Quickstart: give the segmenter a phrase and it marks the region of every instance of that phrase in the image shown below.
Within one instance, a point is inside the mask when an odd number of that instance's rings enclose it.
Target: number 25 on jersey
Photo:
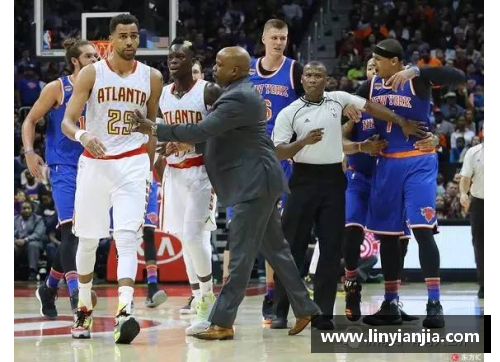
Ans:
[[[108,109],[108,115],[109,119],[108,121],[107,128],[108,134],[113,135],[130,135],[133,125],[132,119],[131,117],[133,113],[132,111],[123,111],[112,109]]]

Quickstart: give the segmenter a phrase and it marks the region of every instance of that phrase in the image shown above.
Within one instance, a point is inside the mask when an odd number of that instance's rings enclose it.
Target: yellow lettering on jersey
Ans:
[[[141,106],[141,107],[145,105],[147,101],[147,94],[140,90],[132,88],[124,87],[104,87],[98,89],[97,94],[97,99],[98,103],[111,102],[111,101],[118,102],[132,103]]]

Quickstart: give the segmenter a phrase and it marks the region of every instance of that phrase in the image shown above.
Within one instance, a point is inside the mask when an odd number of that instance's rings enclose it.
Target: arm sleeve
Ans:
[[[371,81],[366,81],[360,85],[357,90],[356,93],[357,96],[364,98],[367,100],[369,100],[370,94]]]
[[[460,173],[462,177],[463,176],[471,178],[473,174],[473,169],[471,160],[472,156],[472,151],[471,153],[472,148],[470,148],[466,153],[465,157],[464,158],[463,165]]]
[[[296,61],[294,62],[293,73],[293,81],[295,89],[296,94],[300,97],[301,96],[305,93],[301,82],[301,78],[303,71],[303,65]]]
[[[290,119],[286,113],[286,109],[283,109],[278,115],[276,119],[275,124],[272,135],[272,139],[275,146],[282,144],[288,144],[292,138],[294,131]]]
[[[435,85],[443,85],[452,86],[460,84],[465,82],[466,80],[464,72],[456,68],[447,66],[436,66],[438,67],[422,66],[424,67],[419,67],[420,71],[420,78],[423,78]]]
[[[344,109],[347,105],[353,105],[358,108],[363,108],[366,104],[366,99],[356,95],[352,95],[346,92],[340,91],[334,91],[336,92],[331,92],[327,93],[329,94],[338,100]]]

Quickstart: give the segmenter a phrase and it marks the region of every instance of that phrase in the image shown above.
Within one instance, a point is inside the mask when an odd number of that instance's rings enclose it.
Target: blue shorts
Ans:
[[[377,163],[376,173],[372,180],[372,190],[369,204],[367,222],[367,230],[377,234],[398,235],[404,235],[403,225],[407,224],[411,228],[426,228],[437,229],[437,223],[435,207],[436,195],[436,182],[438,170],[437,154],[400,158],[392,158],[380,156]]]
[[[371,180],[373,176],[368,176],[363,173],[348,169],[346,173],[346,177],[348,183],[346,191],[346,219],[345,226],[358,226],[364,229],[366,225],[372,184]],[[405,238],[410,238],[411,233],[406,223],[402,223]]]
[[[285,174],[287,180],[289,181],[292,174],[293,166],[293,161],[289,160],[284,160],[280,161],[282,168]],[[283,210],[288,196],[288,193],[284,192],[282,195],[278,205],[278,210],[279,210],[281,214]],[[231,206],[230,206],[226,208],[226,215],[227,223],[231,221],[233,215],[233,211]]]
[[[145,217],[143,226],[152,227],[156,228],[158,225],[158,184],[156,180],[152,180],[151,186],[148,198],[148,203],[146,209]],[[113,220],[112,207],[110,210],[110,230],[113,230]]]
[[[156,180],[153,180],[151,185],[145,217],[144,226],[154,227],[158,227],[158,184]]]
[[[74,207],[76,188],[76,180],[78,167],[70,165],[50,165],[50,179],[52,187],[52,193],[58,217],[59,223],[63,223],[72,221],[74,212]]]

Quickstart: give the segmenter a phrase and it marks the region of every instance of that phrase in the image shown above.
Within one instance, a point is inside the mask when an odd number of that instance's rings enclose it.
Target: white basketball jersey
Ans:
[[[205,118],[208,113],[204,100],[204,91],[208,82],[200,79],[199,78],[190,91],[183,95],[180,99],[173,94],[175,84],[171,83],[163,88],[159,103],[159,106],[163,116],[163,121],[167,124],[199,123]],[[201,156],[195,152],[193,146],[193,150],[180,155],[171,155],[167,158],[168,164],[174,164],[182,162],[186,159]]]
[[[150,67],[136,61],[134,65],[134,71],[126,77],[122,77],[113,71],[109,63],[105,59],[93,64],[96,72],[95,82],[86,109],[86,129],[101,140],[106,148],[106,155],[116,155],[136,149],[148,142],[148,136],[139,133],[131,132],[133,125],[131,118],[134,110],[139,110],[145,117],[147,113],[147,102],[151,94],[150,83]]]

